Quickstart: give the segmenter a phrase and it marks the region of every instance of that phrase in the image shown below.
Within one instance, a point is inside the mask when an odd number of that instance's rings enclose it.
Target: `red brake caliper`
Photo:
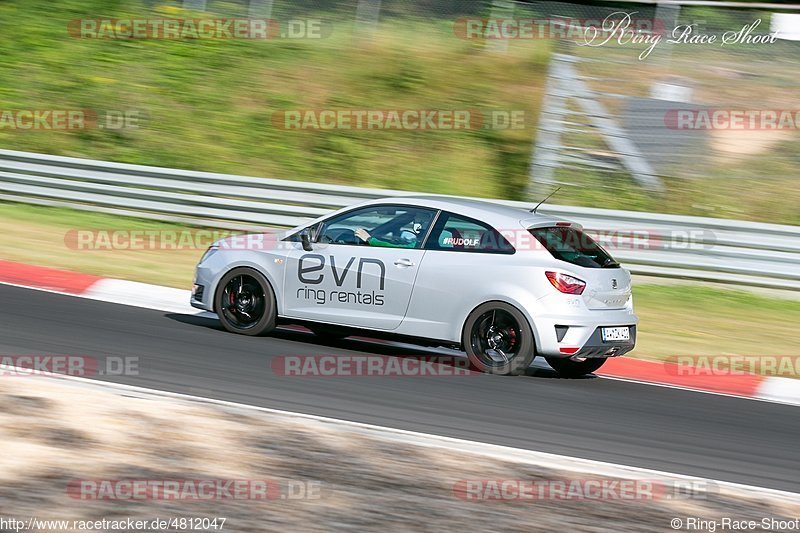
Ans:
[[[513,349],[511,350],[509,351],[513,351],[514,346],[515,348],[517,337],[516,331],[514,328],[510,328],[509,333],[510,340],[511,340],[509,348]]]

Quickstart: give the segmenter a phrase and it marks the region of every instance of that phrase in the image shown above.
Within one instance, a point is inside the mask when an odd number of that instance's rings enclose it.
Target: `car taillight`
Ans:
[[[581,295],[586,285],[584,281],[569,275],[558,272],[546,271],[546,276],[552,285],[559,291],[563,293]]]

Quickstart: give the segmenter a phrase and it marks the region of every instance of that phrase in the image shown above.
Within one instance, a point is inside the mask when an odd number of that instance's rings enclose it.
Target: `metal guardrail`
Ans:
[[[98,161],[22,152],[0,150],[0,200],[57,206],[221,228],[251,230],[272,226],[291,227],[335,209],[369,199],[388,196],[407,196],[419,193],[199,172]],[[539,211],[579,222],[609,248],[613,255],[635,274],[719,282],[781,289],[800,290],[800,227],[709,218],[545,204]],[[530,203],[495,200],[499,203],[530,209]]]

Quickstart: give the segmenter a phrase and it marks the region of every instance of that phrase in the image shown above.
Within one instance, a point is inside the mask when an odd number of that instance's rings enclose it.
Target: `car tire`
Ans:
[[[224,328],[229,332],[252,336],[266,335],[274,330],[276,326],[277,313],[275,296],[271,285],[264,275],[254,269],[245,267],[240,267],[232,270],[223,276],[219,283],[215,296],[215,307],[218,316]]]
[[[311,325],[307,327],[318,337],[324,340],[340,340],[349,336],[349,333],[341,329],[334,326],[322,325]]]
[[[535,343],[532,329],[523,313],[508,303],[496,301],[484,303],[471,312],[465,323],[462,334],[462,344],[469,358],[471,367],[486,373],[501,375],[518,375],[524,373],[535,357]]]
[[[560,376],[568,378],[574,378],[583,376],[591,373],[597,370],[606,362],[607,358],[590,358],[583,361],[573,361],[568,358],[545,358],[548,363]]]

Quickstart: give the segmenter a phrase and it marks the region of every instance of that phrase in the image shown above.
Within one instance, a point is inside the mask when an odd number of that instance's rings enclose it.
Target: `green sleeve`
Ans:
[[[398,244],[392,243],[385,241],[372,237],[367,240],[368,245],[372,246],[383,247],[406,248],[416,248],[416,242],[410,242],[406,244]]]

